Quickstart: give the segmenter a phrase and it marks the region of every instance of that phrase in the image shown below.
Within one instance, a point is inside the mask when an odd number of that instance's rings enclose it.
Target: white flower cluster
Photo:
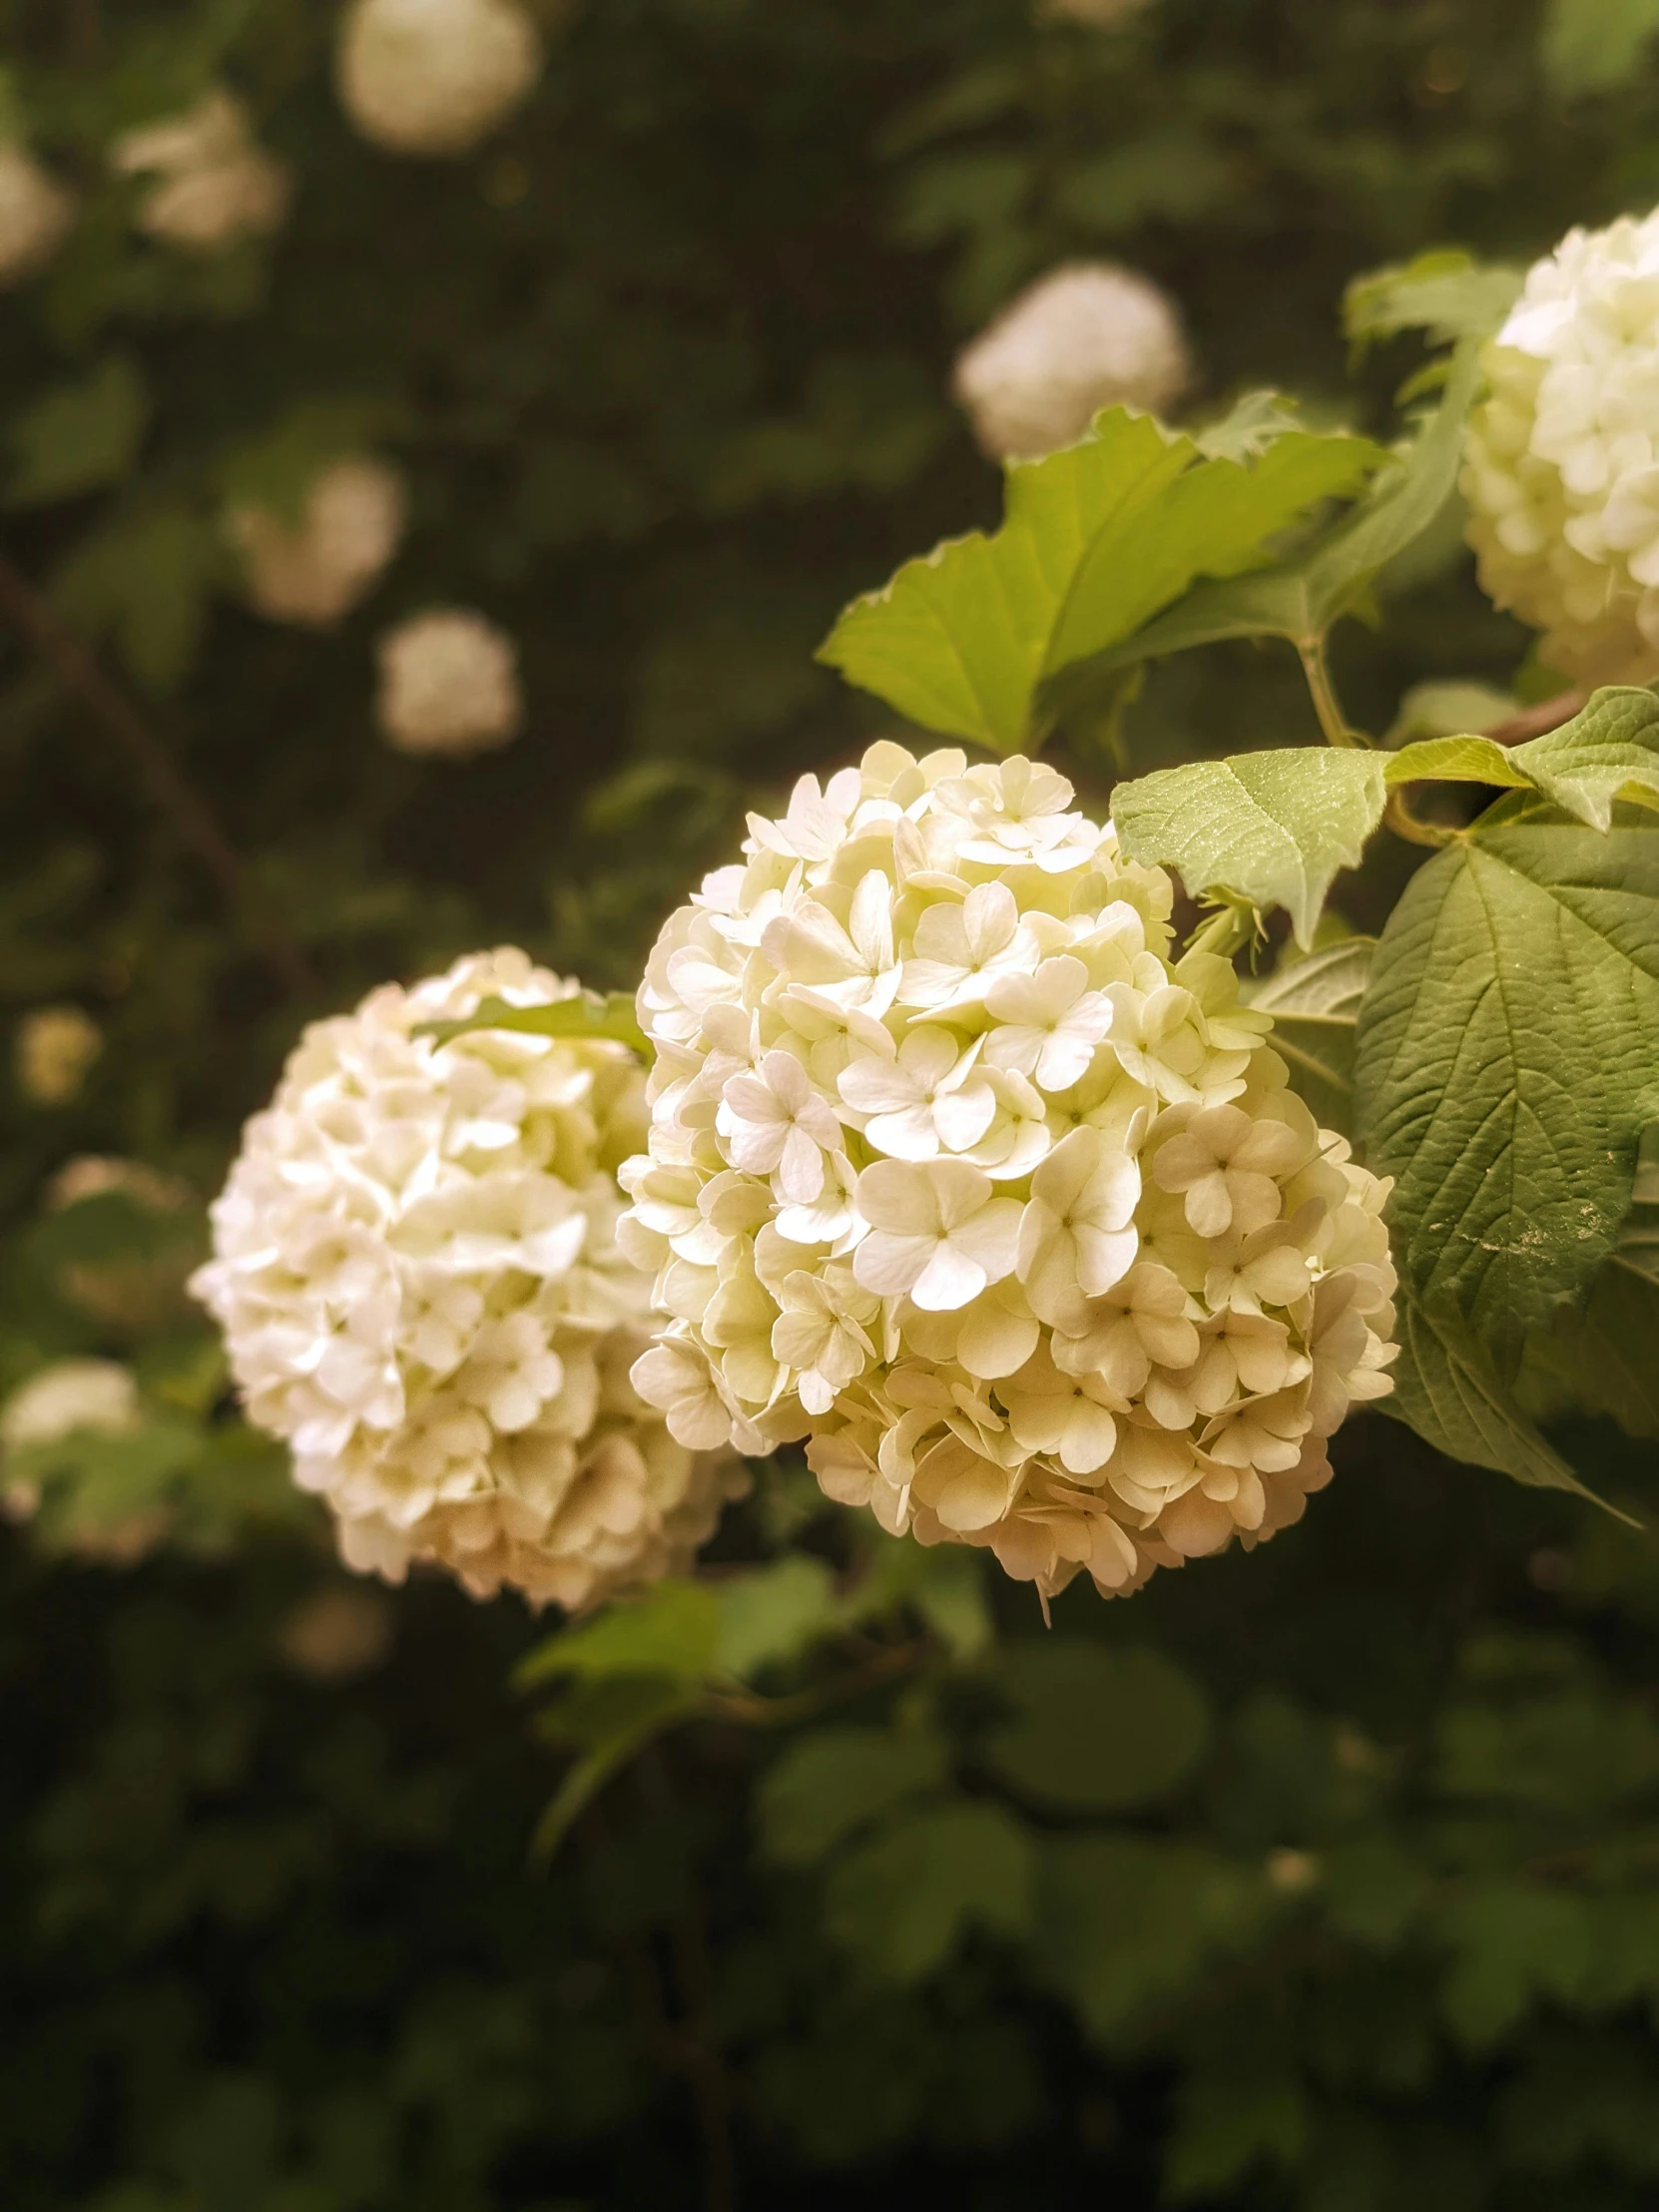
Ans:
[[[993,460],[1040,456],[1078,439],[1100,409],[1122,403],[1161,413],[1181,394],[1191,379],[1192,366],[1178,313],[1169,298],[1147,278],[1113,264],[1076,264],[1056,269],[1021,292],[958,357],[952,390],[970,418],[981,447]]]
[[[230,511],[227,526],[243,557],[250,599],[270,619],[316,628],[334,626],[369,592],[394,554],[404,527],[406,500],[402,475],[391,465],[365,454],[335,460],[320,472],[308,490],[300,513],[293,521],[260,506],[240,505]]]
[[[1104,1592],[1133,1589],[1156,1567],[1286,1526],[1329,1473],[1324,1445],[1354,1401],[1385,1393],[1393,1280],[1381,1208],[1386,1189],[1314,1123],[1221,958],[1198,952],[1169,964],[1171,878],[1120,858],[1114,834],[1072,810],[1069,784],[1023,759],[968,769],[959,751],[915,759],[884,742],[827,784],[802,780],[782,821],[751,816],[747,862],[717,871],[663,929],[638,999],[656,1049],[649,1156],[627,1163],[623,1248],[654,1267],[666,1334],[633,1373],[685,1443],[758,1449],[807,1436],[809,1461],[831,1498],[869,1505],[886,1530],[991,1547],[1008,1572],[1051,1594],[1085,1567]]]
[[[524,717],[514,640],[483,616],[470,610],[444,609],[417,615],[383,636],[377,647],[378,672],[377,719],[388,744],[405,753],[459,758],[499,748],[518,734]]]
[[[33,157],[25,145],[14,139],[0,145],[0,287],[19,283],[45,265],[54,255],[74,216],[74,202]]]
[[[313,1024],[292,1054],[272,1108],[256,1117],[214,1215],[216,1256],[192,1285],[222,1325],[249,1417],[292,1444],[296,1482],[329,1501],[347,1564],[400,1580],[412,1558],[441,1561],[480,1597],[512,1583],[534,1600],[584,1607],[620,1586],[680,1569],[711,1530],[732,1481],[730,1465],[678,1443],[632,1390],[627,1373],[648,1331],[649,1285],[616,1250],[616,1164],[643,1129],[641,1073],[624,1046],[485,1030],[442,1045],[412,1033],[425,1023],[468,1016],[488,996],[539,1006],[575,991],[513,949],[469,957],[410,990],[387,984],[349,1015]]]
[[[244,104],[223,89],[214,89],[187,113],[126,133],[112,149],[111,162],[119,173],[154,179],[137,215],[139,228],[188,252],[214,254],[243,238],[268,234],[281,225],[291,198],[291,180],[285,167],[257,143]]]
[[[1490,391],[1470,419],[1462,481],[1482,585],[1495,603],[1544,633],[1540,652],[1550,668],[1586,683],[1647,682],[1659,676],[1659,212],[1640,222],[1626,218],[1595,234],[1576,229],[1528,275],[1524,291],[1485,356]]]
[[[471,150],[525,97],[541,71],[542,49],[536,26],[517,0],[355,0],[343,23],[337,57],[337,81],[342,104],[364,137],[391,152],[418,156],[457,156]]]

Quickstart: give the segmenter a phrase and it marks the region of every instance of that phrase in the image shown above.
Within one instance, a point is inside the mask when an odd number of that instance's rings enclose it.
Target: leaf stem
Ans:
[[[175,759],[83,643],[9,559],[0,554],[0,609],[69,693],[78,698],[123,753],[181,837],[214,877],[286,994],[299,998],[314,997],[318,984],[299,945],[251,884],[242,861],[211,811],[181,771]]]
[[[1369,747],[1370,741],[1350,723],[1343,710],[1329,670],[1324,638],[1322,634],[1297,640],[1297,648],[1314,707],[1327,742],[1334,747],[1354,749]]]
[[[1410,812],[1405,795],[1410,786],[1396,787],[1388,796],[1382,818],[1384,827],[1406,841],[1437,850],[1458,841],[1462,834],[1459,829],[1422,822]]]

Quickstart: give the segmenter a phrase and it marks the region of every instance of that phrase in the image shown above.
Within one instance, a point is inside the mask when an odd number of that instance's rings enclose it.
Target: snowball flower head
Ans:
[[[1085,1568],[1104,1592],[1133,1589],[1156,1567],[1286,1526],[1329,1473],[1325,1444],[1354,1401],[1385,1392],[1393,1286],[1379,1184],[1315,1123],[1266,1040],[1269,1018],[1240,1007],[1232,967],[1201,951],[1170,959],[1171,878],[1122,859],[1113,834],[1076,812],[1064,778],[1022,759],[971,768],[952,750],[920,760],[884,742],[827,784],[803,779],[781,821],[751,816],[745,862],[717,871],[663,929],[638,999],[656,1048],[648,1153],[625,1166],[624,1249],[655,1269],[666,1332],[633,1373],[686,1444],[759,1450],[797,1438],[830,1496],[870,1507],[887,1531],[991,1547],[1009,1572],[1051,1594]]]
[[[68,1104],[80,1093],[89,1071],[103,1051],[103,1035],[97,1024],[80,1008],[71,1004],[37,1008],[22,1019],[16,1035],[15,1057],[19,1088],[32,1103],[48,1106]]]
[[[1147,278],[1113,264],[1076,264],[1056,269],[1024,290],[959,356],[954,372],[953,393],[969,415],[982,449],[995,460],[1041,455],[1080,438],[1100,409],[1120,402],[1158,412],[1174,402],[1191,379],[1191,364],[1178,313],[1169,298]]]
[[[1659,212],[1640,222],[1626,218],[1595,234],[1576,229],[1529,273],[1521,297],[1485,354],[1489,391],[1470,419],[1462,480],[1482,585],[1495,602],[1542,632],[1541,655],[1550,668],[1585,683],[1647,682],[1659,676]]]
[[[544,1005],[576,991],[511,949],[469,957],[412,989],[384,985],[349,1015],[311,1025],[290,1058],[272,1107],[255,1118],[214,1215],[215,1255],[192,1286],[221,1323],[249,1418],[291,1443],[296,1481],[330,1503],[347,1563],[399,1581],[412,1558],[441,1561],[480,1597],[509,1584],[572,1608],[681,1567],[712,1528],[730,1484],[729,1464],[677,1441],[627,1381],[646,1332],[650,1287],[616,1248],[616,1164],[640,1134],[642,1076],[620,1044],[483,1031],[442,1046],[414,1033],[422,1024],[467,1016],[487,997]]]
[[[322,629],[336,624],[369,592],[394,554],[403,531],[406,502],[402,476],[394,467],[371,456],[355,455],[333,461],[313,480],[297,517],[285,517],[266,508],[246,504],[231,509],[229,529],[243,556],[249,595],[257,610],[275,620]]]
[[[481,141],[527,94],[542,69],[541,44],[533,21],[516,0],[356,0],[345,16],[336,58],[340,98],[356,127],[368,140],[394,153],[438,157],[464,154]]]
[[[291,180],[285,167],[257,144],[244,104],[222,89],[214,89],[187,113],[125,134],[112,149],[112,164],[120,173],[155,179],[136,216],[140,229],[191,252],[213,254],[244,238],[268,234],[281,225],[291,198]]]
[[[72,221],[75,203],[20,142],[13,140],[0,144],[0,286],[17,284],[51,260]]]
[[[378,643],[379,682],[376,709],[381,732],[394,748],[405,753],[463,757],[499,748],[519,733],[524,715],[513,639],[480,614],[470,610],[435,610],[413,617],[386,634]]]

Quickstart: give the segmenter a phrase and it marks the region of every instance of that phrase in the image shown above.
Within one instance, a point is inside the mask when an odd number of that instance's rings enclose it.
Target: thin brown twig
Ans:
[[[216,880],[286,993],[300,998],[314,995],[317,982],[301,949],[251,886],[242,862],[215,818],[168,751],[82,641],[7,557],[0,553],[0,608],[67,690],[83,703],[129,760],[153,798]]]
[[[1547,734],[1563,725],[1579,713],[1587,703],[1588,695],[1583,689],[1572,688],[1521,712],[1483,734],[1501,746],[1513,746]]]

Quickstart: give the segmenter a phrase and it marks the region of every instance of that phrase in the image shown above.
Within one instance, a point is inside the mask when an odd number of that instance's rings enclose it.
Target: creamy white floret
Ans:
[[[653,1267],[664,1334],[633,1372],[686,1443],[758,1450],[801,1438],[825,1491],[921,1540],[989,1545],[1009,1571],[1051,1594],[1084,1568],[1104,1592],[1135,1588],[1154,1567],[1286,1526],[1329,1473],[1325,1444],[1352,1404],[1387,1390],[1394,1281],[1381,1209],[1385,1189],[1312,1120],[1226,962],[1201,952],[1171,959],[1169,876],[1122,859],[1113,834],[1075,811],[1065,779],[1019,758],[994,767],[880,743],[826,785],[804,778],[782,820],[752,816],[745,863],[717,870],[663,928],[638,998],[640,1019],[656,1044],[649,1149],[622,1170],[634,1203],[618,1234],[642,1267]]]
[[[354,0],[342,23],[335,70],[341,101],[362,136],[391,152],[422,156],[455,156],[469,151],[517,106],[534,84],[542,66],[542,45],[534,21],[517,0]]]

